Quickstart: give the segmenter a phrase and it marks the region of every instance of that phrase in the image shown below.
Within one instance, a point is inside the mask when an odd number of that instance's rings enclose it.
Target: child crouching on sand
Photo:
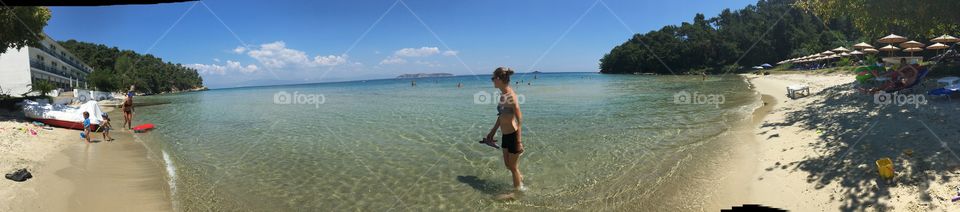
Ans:
[[[102,116],[102,120],[100,125],[100,129],[102,130],[103,137],[105,141],[110,141],[115,140],[109,134],[109,132],[112,127],[110,123],[110,120],[107,114],[108,113],[103,113]]]

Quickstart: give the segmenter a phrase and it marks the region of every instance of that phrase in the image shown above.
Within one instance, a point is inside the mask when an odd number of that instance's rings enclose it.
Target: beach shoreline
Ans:
[[[797,179],[799,173],[795,172],[788,173],[789,177],[784,176],[772,177],[767,173],[773,170],[786,170],[784,163],[780,161],[782,154],[788,150],[797,150],[791,153],[798,156],[814,153],[812,149],[797,148],[796,143],[807,142],[816,142],[809,138],[816,136],[816,132],[812,132],[804,130],[784,130],[787,126],[776,126],[769,123],[773,122],[782,121],[790,110],[784,107],[799,108],[809,107],[811,103],[822,98],[816,94],[825,89],[842,85],[853,82],[853,75],[823,75],[789,74],[787,75],[744,75],[750,82],[756,92],[760,95],[770,97],[765,103],[770,107],[763,109],[758,109],[757,113],[766,113],[759,117],[754,117],[753,130],[755,155],[750,156],[756,161],[749,166],[753,170],[738,188],[746,191],[740,202],[744,204],[760,204],[773,207],[791,210],[806,211],[823,210],[829,208],[830,199],[822,199],[827,193],[808,193],[811,189],[807,187],[807,179]],[[792,99],[786,96],[786,87],[799,84],[808,85],[811,89],[811,96],[807,96],[796,99]],[[787,138],[779,143],[771,143],[771,140]],[[791,123],[795,125],[800,123]]]
[[[33,178],[23,182],[15,182],[5,179],[0,185],[10,188],[0,191],[0,203],[2,211],[173,211],[171,197],[162,163],[150,157],[148,150],[131,131],[116,129],[111,132],[114,141],[100,141],[88,144],[79,139],[78,130],[55,128],[48,130],[33,126],[28,119],[24,118],[15,111],[2,111],[0,126],[2,161],[18,161],[14,163],[3,163],[1,168],[7,173],[20,168],[26,168],[33,174]],[[26,131],[14,132],[10,127],[33,128],[38,135],[30,134]],[[102,134],[94,132],[93,139],[102,140]],[[110,117],[121,117],[114,110]],[[101,107],[106,111],[112,111],[110,107]]]
[[[758,204],[790,210],[807,211],[837,210],[844,211],[914,211],[949,210],[954,206],[949,199],[956,194],[956,184],[949,180],[960,175],[960,159],[951,156],[947,139],[957,137],[960,132],[956,123],[958,107],[945,99],[933,99],[921,106],[896,107],[875,102],[872,95],[857,92],[853,74],[806,74],[765,75],[745,75],[759,94],[772,96],[777,103],[754,128],[755,155],[750,155],[757,161],[747,182],[727,189],[748,190],[742,199],[729,205]],[[886,181],[879,178],[873,161],[883,157],[893,158],[896,173],[894,179]],[[786,97],[786,86],[795,84],[805,84],[811,87],[810,96],[793,99]]]

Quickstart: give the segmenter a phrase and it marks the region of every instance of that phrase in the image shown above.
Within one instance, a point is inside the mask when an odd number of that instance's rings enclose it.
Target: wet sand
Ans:
[[[55,147],[46,147],[36,150],[44,145],[23,146],[19,148],[45,155],[32,163],[26,163],[17,167],[28,168],[35,177],[25,182],[14,182],[4,179],[4,184],[15,184],[15,189],[0,193],[0,204],[5,206],[4,211],[173,211],[165,172],[160,161],[151,157],[145,146],[130,131],[116,130],[110,134],[117,140],[111,141],[102,141],[102,134],[97,133],[92,137],[99,142],[87,144],[79,138],[79,131],[57,128],[39,136],[34,136],[37,142],[60,145]],[[118,116],[111,113],[115,126],[119,126]],[[19,120],[8,120],[5,122],[16,122]]]
[[[759,160],[755,157],[758,153],[756,147],[759,141],[752,135],[755,128],[772,110],[776,104],[776,99],[772,96],[765,94],[760,94],[760,106],[754,109],[750,117],[742,121],[724,137],[723,144],[728,146],[729,150],[715,159],[719,162],[708,164],[715,164],[716,168],[712,169],[712,177],[716,179],[714,189],[716,189],[711,198],[706,199],[705,207],[691,210],[708,211],[713,211],[726,209],[748,203],[750,194],[750,188],[752,184],[752,177],[756,172],[755,167],[759,166]]]

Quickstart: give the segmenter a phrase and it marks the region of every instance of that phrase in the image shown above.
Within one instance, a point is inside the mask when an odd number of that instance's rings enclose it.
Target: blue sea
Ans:
[[[489,75],[415,79],[417,86],[412,86],[411,79],[388,79],[311,84],[221,89],[198,92],[139,97],[138,102],[156,104],[137,108],[136,122],[157,124],[157,129],[140,135],[153,154],[163,159],[175,206],[180,211],[322,211],[361,210],[365,211],[508,210],[638,210],[642,208],[680,208],[672,204],[689,204],[693,195],[675,191],[694,182],[709,182],[709,176],[682,172],[695,169],[725,145],[717,140],[756,108],[760,99],[740,76],[712,77],[704,81],[698,76],[664,76],[608,75],[593,73],[517,73],[511,86],[522,98],[524,154],[519,162],[527,189],[508,202],[496,197],[512,191],[511,175],[503,164],[501,151],[478,143],[494,124],[496,113],[494,100],[499,91],[492,86]]]

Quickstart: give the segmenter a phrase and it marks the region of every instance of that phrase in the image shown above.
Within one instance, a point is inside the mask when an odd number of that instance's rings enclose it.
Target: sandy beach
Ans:
[[[926,105],[883,105],[874,102],[873,95],[857,92],[853,75],[823,75],[789,74],[760,76],[746,75],[759,94],[772,96],[776,104],[755,129],[755,168],[749,181],[734,190],[746,189],[749,194],[737,202],[757,203],[769,206],[799,211],[940,211],[958,210],[950,200],[956,194],[959,183],[952,180],[960,174],[960,160],[951,148],[956,148],[960,131],[960,106],[945,99],[927,99]],[[893,161],[897,177],[888,182],[878,177],[875,160],[889,156]],[[810,86],[812,95],[794,100],[786,97],[786,87],[793,84],[805,84]]]
[[[0,211],[171,211],[172,208],[164,171],[158,161],[149,157],[147,150],[130,131],[114,130],[111,134],[117,140],[96,142],[88,144],[79,138],[79,131],[75,130],[56,128],[49,130],[34,126],[17,112],[11,111],[0,111],[0,170],[9,173],[17,169],[26,168],[32,173],[33,178],[24,182],[16,182],[5,179],[0,182],[0,186],[10,189],[0,190]],[[102,134],[96,133],[93,139],[102,141]],[[120,116],[112,111],[111,115],[115,121]],[[113,108],[102,108],[107,112]]]

